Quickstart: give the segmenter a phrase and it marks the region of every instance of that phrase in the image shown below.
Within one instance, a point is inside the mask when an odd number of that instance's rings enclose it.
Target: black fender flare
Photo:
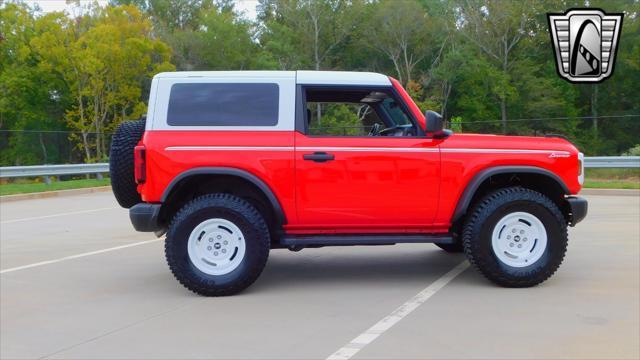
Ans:
[[[570,192],[564,181],[559,176],[548,170],[543,168],[532,166],[495,166],[480,171],[470,180],[459,199],[452,218],[452,223],[454,223],[461,219],[467,211],[473,198],[473,197],[480,186],[489,177],[501,174],[516,173],[527,173],[543,175],[550,178],[559,184],[565,194],[569,196]]]
[[[196,175],[223,175],[236,176],[248,181],[261,190],[269,201],[275,212],[276,218],[280,224],[286,224],[286,217],[282,208],[275,194],[267,184],[257,176],[245,170],[227,167],[200,167],[187,170],[174,177],[167,187],[164,191],[161,200],[163,204],[167,199],[176,185],[188,177]]]

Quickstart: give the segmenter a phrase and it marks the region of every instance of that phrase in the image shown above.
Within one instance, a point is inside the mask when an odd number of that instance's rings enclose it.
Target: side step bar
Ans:
[[[324,246],[342,246],[365,245],[393,245],[399,243],[431,243],[450,244],[454,243],[452,236],[448,234],[433,234],[435,235],[411,234],[367,235],[352,235],[314,235],[313,236],[303,235],[298,236],[286,235],[281,239],[280,243],[286,247]]]

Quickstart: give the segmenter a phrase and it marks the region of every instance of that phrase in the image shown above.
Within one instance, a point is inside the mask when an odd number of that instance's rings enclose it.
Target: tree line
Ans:
[[[111,0],[108,6],[89,5],[80,14],[43,13],[18,0],[0,4],[0,165],[104,161],[108,156],[109,136],[120,122],[145,114],[151,77],[160,71],[187,70],[344,70],[381,72],[399,79],[423,110],[432,109],[441,113],[455,131],[516,134],[562,133],[589,155],[618,155],[640,142],[640,54],[639,1],[512,0],[259,0],[256,20],[251,20],[239,13],[233,0]],[[624,19],[614,75],[600,84],[571,84],[558,77],[545,13],[586,6],[602,8],[606,12],[624,12]],[[52,144],[52,134],[61,134],[66,150]]]

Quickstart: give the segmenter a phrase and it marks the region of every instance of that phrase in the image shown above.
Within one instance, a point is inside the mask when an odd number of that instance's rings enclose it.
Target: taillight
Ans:
[[[146,166],[145,162],[146,154],[146,150],[144,145],[139,145],[134,148],[134,170],[135,180],[137,184],[143,184],[146,180]]]

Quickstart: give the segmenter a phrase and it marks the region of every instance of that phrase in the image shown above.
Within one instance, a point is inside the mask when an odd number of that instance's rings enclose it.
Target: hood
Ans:
[[[521,136],[501,135],[479,134],[456,134],[454,133],[441,144],[445,148],[449,147],[464,148],[489,149],[532,150],[553,150],[569,152],[576,155],[579,151],[576,146],[569,141],[561,137],[543,137]]]

